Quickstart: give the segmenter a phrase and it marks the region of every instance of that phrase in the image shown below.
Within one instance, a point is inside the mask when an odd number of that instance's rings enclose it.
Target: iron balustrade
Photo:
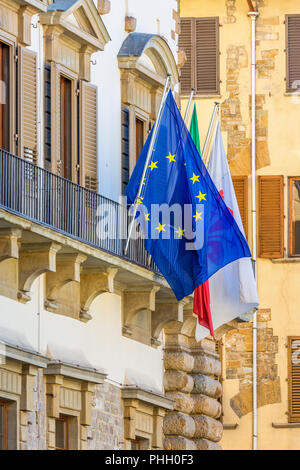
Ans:
[[[130,241],[128,253],[124,257],[124,251],[128,229],[131,219],[126,207],[79,185],[12,154],[0,148],[0,207],[8,211],[69,236],[95,247],[131,261],[159,273],[158,269],[144,248],[144,240],[142,234],[138,231],[138,236]]]

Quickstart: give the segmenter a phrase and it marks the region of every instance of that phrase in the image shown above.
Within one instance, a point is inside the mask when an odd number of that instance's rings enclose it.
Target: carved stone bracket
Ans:
[[[155,301],[156,293],[160,288],[159,286],[151,285],[143,286],[137,286],[133,288],[128,289],[124,292],[123,299],[123,334],[127,329],[131,330],[132,321],[137,312],[143,310],[147,310],[153,312],[155,311]]]
[[[85,272],[81,274],[80,287],[80,313],[79,317],[81,321],[86,322],[92,318],[89,312],[92,303],[95,298],[100,295],[106,292],[114,292],[114,279],[118,269],[113,268],[109,268],[105,271],[101,272]]]
[[[48,272],[46,278],[46,294],[45,307],[46,309],[55,313],[67,314],[69,316],[78,316],[78,307],[80,284],[80,264],[86,260],[86,256],[78,253],[70,253],[68,254],[62,254],[57,256],[56,268],[56,272]],[[69,290],[67,287],[69,284]]]
[[[31,299],[30,295],[30,291],[33,283],[38,276],[48,271],[52,272],[56,270],[56,252],[60,249],[61,245],[51,242],[53,243],[44,243],[26,244],[22,245],[19,254],[19,290],[17,296],[20,302],[25,303]]]
[[[13,228],[7,229],[0,229],[0,262],[4,261],[4,260],[12,258],[17,259],[19,256],[18,240],[21,236],[21,230]]]
[[[168,323],[173,322],[183,322],[184,316],[183,309],[187,302],[185,299],[179,302],[174,298],[174,300],[170,299],[159,299],[159,303],[157,301],[155,310],[152,315],[152,341],[153,345],[158,345],[161,343],[157,340],[162,330]]]
[[[17,299],[18,285],[18,261],[19,253],[18,240],[21,236],[21,230],[14,228],[0,229],[0,294],[15,300]]]

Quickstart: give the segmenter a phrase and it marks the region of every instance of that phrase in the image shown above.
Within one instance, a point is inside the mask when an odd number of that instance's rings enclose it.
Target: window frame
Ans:
[[[3,406],[4,408],[4,418],[3,429],[3,433],[1,433],[1,437],[5,438],[4,439],[4,446],[3,450],[8,450],[8,407],[9,403],[4,400],[0,398],[0,406]]]
[[[291,94],[299,92],[300,88],[300,83],[298,88],[296,89],[290,88],[289,65],[289,18],[299,18],[300,20],[300,14],[286,14],[285,17],[285,44],[286,64],[286,93]],[[300,78],[299,76],[299,80],[300,82]]]
[[[295,177],[295,176],[291,177],[288,177],[288,254],[289,258],[300,258],[300,254],[295,254],[292,252],[293,246],[293,242],[294,240],[292,227],[293,219],[292,214],[293,210],[292,195],[292,191],[293,181],[298,180],[300,181],[300,176]]]
[[[62,421],[64,424],[64,436],[65,446],[64,448],[58,447],[57,448],[56,437],[56,428],[55,431],[55,450],[69,450],[69,419],[67,415],[62,414],[58,417],[60,418],[55,418],[55,426],[57,422],[58,421]]]
[[[288,422],[291,423],[300,423],[300,414],[299,412],[299,416],[295,416],[295,414],[293,414],[292,405],[292,393],[293,389],[292,376],[292,342],[295,341],[299,341],[300,344],[300,336],[289,336],[287,337],[288,357],[288,372],[287,376],[288,394]],[[299,351],[300,353],[300,349],[299,347]]]
[[[221,83],[220,72],[221,68],[220,59],[220,16],[203,16],[193,17],[190,16],[181,18],[192,21],[191,22],[191,84],[194,91],[194,95],[199,97],[208,96],[220,96],[221,91],[220,87]],[[197,53],[196,44],[197,44],[196,29],[196,23],[197,19],[216,20],[217,43],[216,52],[216,90],[207,92],[208,91],[198,91],[197,86],[197,61],[196,57]],[[184,92],[182,93],[180,92],[181,97],[189,96],[189,93]]]
[[[10,111],[9,120],[9,147],[8,151],[11,153],[16,154],[18,138],[16,128],[16,123],[18,119],[18,128],[20,125],[20,117],[18,112],[19,104],[17,100],[17,72],[16,68],[17,50],[17,45],[16,41],[12,36],[1,31],[0,34],[0,41],[7,45],[9,48],[9,79],[10,83],[9,92],[9,113]]]

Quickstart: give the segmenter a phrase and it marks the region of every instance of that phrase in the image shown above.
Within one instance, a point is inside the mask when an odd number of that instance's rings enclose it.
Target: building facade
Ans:
[[[181,4],[181,31],[178,54],[185,56],[185,64],[181,71],[181,100],[184,111],[191,88],[195,89],[201,139],[203,144],[215,102],[220,102],[220,116],[222,133],[246,234],[251,248],[253,244],[252,210],[257,210],[257,241],[258,247],[257,276],[260,305],[257,314],[257,371],[258,425],[257,440],[259,449],[297,449],[299,445],[300,422],[299,413],[299,364],[298,355],[300,328],[298,307],[300,275],[299,257],[300,253],[299,215],[300,181],[300,136],[298,130],[300,70],[300,10],[298,2],[260,0],[249,2],[242,0],[214,0],[207,2],[183,0]],[[253,445],[253,323],[240,323],[234,325],[221,339],[223,403],[223,421],[224,432],[221,444],[224,449],[251,449]],[[256,158],[257,184],[256,207],[252,206],[251,136],[252,88],[251,82],[252,45],[251,14],[256,24],[256,97]]]
[[[127,212],[119,202],[141,149],[156,117],[167,73],[171,75],[171,87],[177,97],[179,89],[178,58],[179,2],[175,0],[145,2],[138,0],[58,0],[54,2],[30,0],[0,0],[0,71],[1,89],[0,118],[0,338],[0,449],[180,449],[198,449],[217,448],[222,435],[221,408],[220,361],[213,342],[207,339],[197,345],[194,340],[195,320],[192,315],[192,298],[178,303],[166,282],[146,254],[142,239],[132,240],[126,257],[124,252],[128,221]]]

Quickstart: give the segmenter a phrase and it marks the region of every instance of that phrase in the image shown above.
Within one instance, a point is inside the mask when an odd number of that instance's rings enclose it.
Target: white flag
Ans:
[[[210,293],[212,318],[214,330],[256,307],[259,303],[251,259],[249,258],[241,258],[231,263],[220,270],[209,278],[209,285]],[[236,222],[241,232],[245,235],[234,189],[226,156],[220,128],[220,123],[218,123],[214,142],[212,148],[208,166],[208,171],[214,183],[224,200],[227,206],[232,212]],[[207,329],[203,327],[197,321],[196,334],[196,340],[199,341],[208,336]]]

